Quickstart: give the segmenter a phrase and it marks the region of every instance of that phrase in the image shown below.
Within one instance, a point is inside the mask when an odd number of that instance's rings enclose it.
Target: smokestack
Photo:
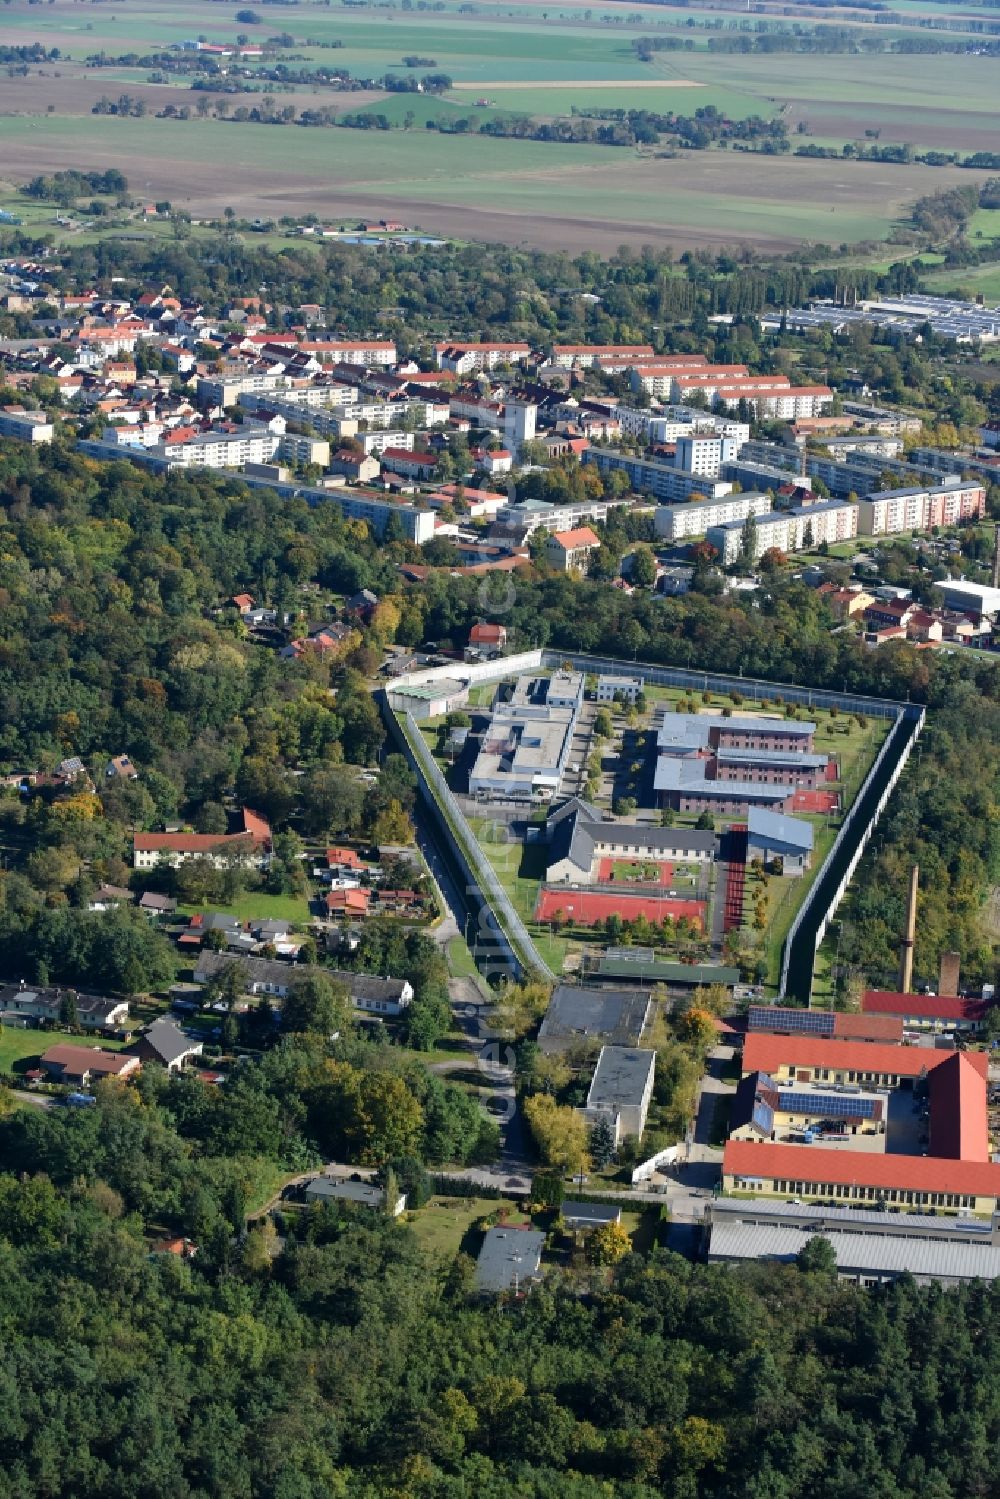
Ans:
[[[913,965],[913,955],[919,874],[919,866],[914,864],[911,871],[910,885],[904,934],[900,947],[900,969],[899,988],[902,993],[911,993]]]
[[[954,951],[942,953],[940,961],[938,995],[945,997],[957,997],[959,992],[960,954]]]
[[[995,542],[993,560],[992,586],[995,588],[1000,588],[1000,524],[998,524],[995,531]]]

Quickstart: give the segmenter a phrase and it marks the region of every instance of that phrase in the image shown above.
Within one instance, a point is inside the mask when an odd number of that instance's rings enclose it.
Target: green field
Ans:
[[[474,1223],[505,1209],[514,1221],[523,1216],[523,1205],[507,1199],[436,1197],[430,1198],[423,1208],[410,1216],[409,1225],[424,1250],[432,1256],[450,1259],[459,1252]]]
[[[146,0],[84,8],[64,0],[41,6],[15,0],[3,8],[6,37],[60,47],[62,59],[27,78],[0,78],[5,170],[14,178],[65,167],[119,166],[145,195],[168,198],[197,218],[216,218],[227,205],[249,219],[310,211],[330,216],[394,214],[416,227],[455,239],[486,238],[558,248],[616,249],[622,241],[676,246],[749,240],[771,250],[806,240],[836,246],[883,239],[917,196],[977,178],[947,169],[860,164],[720,151],[686,154],[428,132],[428,121],[531,115],[542,119],[582,110],[638,108],[688,113],[710,105],[731,117],[784,115],[793,139],[842,142],[877,132],[882,139],[961,150],[994,147],[1000,60],[991,57],[740,54],[709,51],[706,24],[739,27],[744,21],[694,7],[601,12],[577,5],[554,11],[486,4],[470,12],[451,0],[440,11],[350,10],[310,4],[266,12],[247,34],[258,42],[287,27],[296,41],[283,55],[300,69],[335,63],[363,81],[407,74],[405,55],[428,59],[409,74],[431,67],[454,79],[447,97],[349,92],[278,86],[277,99],[385,115],[399,129],[383,132],[154,119],[161,97],[198,99],[178,83],[151,87],[141,68],[86,69],[88,53],[146,52],[198,36],[231,42],[242,29],[235,4],[214,4],[209,12],[184,0],[165,7]],[[141,86],[146,90],[147,117],[127,120],[89,113],[96,94]],[[687,50],[662,51],[643,62],[632,45],[637,36],[675,33]],[[88,224],[68,237],[87,244],[124,226]],[[126,230],[144,238],[170,232],[169,225],[134,225]],[[289,244],[276,234],[271,249]]]
[[[189,917],[197,912],[211,911],[236,917],[242,922],[254,920],[286,920],[298,926],[307,926],[311,919],[308,900],[304,897],[255,893],[248,893],[229,905],[209,902],[202,906],[181,905],[178,909],[178,915]]]
[[[614,862],[612,869],[613,876],[615,881],[644,881],[652,883],[659,883],[660,866],[654,863],[645,863],[641,861],[629,861],[623,860]]]

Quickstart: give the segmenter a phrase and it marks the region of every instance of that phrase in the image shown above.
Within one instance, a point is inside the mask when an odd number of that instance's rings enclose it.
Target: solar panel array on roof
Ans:
[[[819,1011],[771,1006],[750,1006],[748,1010],[748,1030],[777,1034],[804,1034],[822,1036],[833,1036],[835,1027],[835,1016],[833,1011]]]
[[[838,1094],[811,1094],[802,1091],[788,1090],[778,1090],[779,1112],[815,1117],[824,1117],[842,1119],[874,1119],[880,1116],[879,1100],[864,1095]]]
[[[754,1126],[761,1130],[765,1136],[770,1136],[774,1128],[774,1112],[771,1106],[765,1099],[758,1097],[755,1102],[752,1110],[751,1121]]]

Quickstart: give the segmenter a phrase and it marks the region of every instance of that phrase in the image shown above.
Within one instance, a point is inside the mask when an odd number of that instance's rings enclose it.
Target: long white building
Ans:
[[[774,549],[787,553],[794,553],[824,543],[831,544],[851,539],[858,534],[858,506],[835,500],[785,511],[772,511],[755,517],[753,561],[757,561],[768,551]],[[722,565],[729,565],[739,560],[743,549],[746,519],[732,521],[710,528],[706,533],[706,539],[717,550]]]
[[[656,536],[673,541],[705,535],[709,529],[734,522],[745,522],[748,515],[760,516],[771,512],[771,498],[765,494],[741,492],[714,500],[692,501],[686,504],[659,506],[654,514]]]

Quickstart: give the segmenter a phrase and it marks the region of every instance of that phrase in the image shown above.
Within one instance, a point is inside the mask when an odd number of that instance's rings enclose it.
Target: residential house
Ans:
[[[111,758],[105,768],[105,775],[107,779],[119,778],[131,780],[138,779],[139,772],[127,754],[121,754]]]
[[[138,1056],[122,1053],[110,1052],[95,1048],[65,1044],[50,1047],[40,1058],[40,1067],[52,1081],[84,1087],[105,1077],[127,1078],[135,1075],[141,1070],[141,1061]]]
[[[0,987],[0,1019],[4,1025],[28,1025],[29,1021],[42,1022],[54,1026],[64,1025],[68,1006],[75,1010],[76,1022],[80,1029],[92,1032],[108,1033],[128,1028],[130,1003],[126,1000],[83,994],[74,990],[39,986],[27,986],[22,984]]]
[[[168,1071],[179,1071],[188,1063],[203,1053],[203,1043],[190,1037],[168,1017],[159,1017],[135,1043],[133,1051],[141,1061],[158,1063]]]
[[[517,1294],[524,1294],[539,1277],[541,1258],[545,1243],[545,1234],[539,1230],[503,1225],[488,1229],[478,1255],[475,1273],[475,1288],[481,1294],[500,1294],[511,1291]]]
[[[202,950],[193,974],[197,984],[206,984],[233,963],[239,963],[244,972],[247,993],[281,999],[286,997],[299,979],[319,974],[345,986],[355,1007],[370,1013],[390,1017],[399,1016],[412,1001],[414,992],[410,981],[296,964],[258,957],[239,958]]]
[[[175,915],[177,910],[177,900],[171,897],[154,892],[144,892],[139,901],[139,908],[148,915],[157,918]]]
[[[600,547],[600,539],[590,527],[584,526],[572,530],[553,533],[547,540],[545,554],[547,563],[563,572],[578,570],[586,571],[589,561],[590,555]]]
[[[378,1211],[386,1211],[386,1195],[384,1189],[373,1183],[325,1176],[319,1176],[307,1182],[302,1192],[306,1203],[343,1202],[360,1205]],[[406,1209],[406,1194],[398,1194],[391,1208],[391,1215],[396,1218]]]
[[[466,655],[468,660],[470,654],[475,658],[490,658],[502,656],[507,644],[507,628],[503,625],[494,623],[480,622],[471,627]]]

